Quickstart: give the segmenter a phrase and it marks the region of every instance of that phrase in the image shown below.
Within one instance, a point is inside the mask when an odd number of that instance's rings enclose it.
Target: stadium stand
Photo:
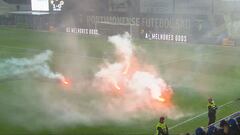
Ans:
[[[31,0],[3,0],[4,2],[10,5],[14,8],[14,12],[15,10],[18,11],[30,11],[31,9]]]
[[[210,125],[206,128],[200,127],[195,130],[195,134],[193,135],[240,135],[240,121],[239,123],[240,115],[240,111],[235,113],[234,113],[222,119],[221,119],[214,123]]]
[[[236,120],[240,118],[240,111],[235,113],[234,113],[212,124],[207,128],[204,130],[207,131],[207,135],[217,135],[223,133],[227,134],[226,133],[226,131],[228,135],[240,135],[240,130],[239,125],[240,123]]]
[[[196,129],[195,132],[196,135],[206,135],[206,133],[202,127],[200,127]]]
[[[0,0],[0,15],[2,15],[14,10],[15,10],[15,7],[14,6],[9,4],[2,0]]]
[[[216,121],[216,122],[210,125],[205,127],[202,125],[198,125],[199,127],[194,130],[194,134],[192,131],[191,135],[223,135],[223,133],[228,131],[228,134],[224,134],[225,135],[240,135],[240,98],[233,100],[223,104],[219,106],[218,112],[216,113],[221,114],[226,110],[230,109],[230,110],[234,108],[236,111],[231,114],[227,116],[224,116]],[[170,126],[170,130],[175,128],[177,127],[181,127],[183,125],[192,121],[194,121],[204,117],[207,118],[207,112],[206,112],[189,119],[188,119],[185,121],[177,124],[171,127]],[[176,133],[172,134],[171,131],[170,131],[171,135],[176,135],[179,133]],[[226,129],[227,131],[225,131]]]
[[[230,130],[235,134],[240,134],[240,128],[239,128],[236,120],[234,119],[230,119],[228,122]]]
[[[219,125],[220,125],[222,120],[225,120],[231,123],[232,124],[234,119],[235,122],[236,120],[236,118],[240,117],[240,111],[235,113],[234,113],[222,119],[221,119],[214,123],[209,126],[209,127],[212,126],[219,127]]]

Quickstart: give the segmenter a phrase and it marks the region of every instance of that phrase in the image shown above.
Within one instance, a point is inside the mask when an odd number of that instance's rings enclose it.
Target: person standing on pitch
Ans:
[[[210,125],[215,122],[216,118],[216,110],[218,109],[215,103],[214,102],[213,98],[210,97],[208,100],[208,116],[209,122],[208,120],[208,125]]]
[[[164,117],[160,117],[160,119],[156,126],[156,135],[169,135],[168,132],[168,128],[166,124],[165,123],[165,118]]]

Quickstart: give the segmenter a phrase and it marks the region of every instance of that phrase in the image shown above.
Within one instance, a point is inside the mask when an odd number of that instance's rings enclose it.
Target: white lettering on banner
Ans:
[[[96,29],[88,29],[82,28],[70,27],[66,27],[66,32],[69,33],[83,34],[88,35],[99,35],[98,30]]]
[[[154,40],[170,41],[181,42],[187,42],[187,35],[180,35],[174,34],[176,35],[172,34],[167,34],[151,33],[145,33],[145,39]]]
[[[190,27],[191,22],[189,18],[175,18],[170,16],[166,17],[154,18],[134,17],[130,17],[112,16],[86,16],[86,18],[85,18],[88,25],[95,25],[99,23],[108,23],[120,25],[131,25],[136,26],[151,27],[164,29],[168,29],[183,30],[187,31],[191,28]]]

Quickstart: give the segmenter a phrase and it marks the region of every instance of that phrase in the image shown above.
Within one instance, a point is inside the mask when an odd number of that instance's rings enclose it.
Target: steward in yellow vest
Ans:
[[[212,98],[209,98],[208,101],[208,116],[209,120],[208,125],[209,125],[215,122],[216,120],[216,110],[218,109]]]
[[[168,128],[164,121],[166,119],[164,117],[160,117],[160,119],[156,126],[156,135],[169,135],[168,132]]]

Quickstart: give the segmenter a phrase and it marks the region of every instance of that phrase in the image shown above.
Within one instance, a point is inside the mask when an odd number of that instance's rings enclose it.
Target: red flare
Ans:
[[[61,82],[65,85],[69,85],[70,83],[69,79],[68,81],[65,77],[61,79]]]
[[[69,84],[69,82],[65,80],[62,82],[67,85]]]
[[[161,102],[165,102],[167,100],[164,98],[160,97],[157,99]]]

